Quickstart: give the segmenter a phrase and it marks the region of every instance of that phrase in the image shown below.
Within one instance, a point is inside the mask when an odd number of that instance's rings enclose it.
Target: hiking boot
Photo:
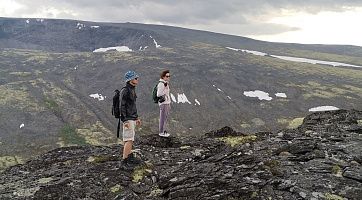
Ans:
[[[170,135],[171,134],[167,133],[167,131],[162,132],[164,133],[159,133],[159,136],[164,137],[169,137]]]
[[[135,157],[134,153],[130,153],[132,154],[129,154],[127,158],[129,163],[133,164],[138,165],[142,163],[142,160],[138,159],[140,158]]]
[[[129,157],[126,158],[121,161],[121,165],[120,168],[129,171],[127,170],[132,170],[134,167],[130,161]]]

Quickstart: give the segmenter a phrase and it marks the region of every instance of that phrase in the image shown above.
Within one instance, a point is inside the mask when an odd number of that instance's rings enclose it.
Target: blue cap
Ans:
[[[127,82],[139,77],[136,73],[137,72],[132,71],[128,71],[127,74],[126,72],[124,78],[125,76],[125,82]]]

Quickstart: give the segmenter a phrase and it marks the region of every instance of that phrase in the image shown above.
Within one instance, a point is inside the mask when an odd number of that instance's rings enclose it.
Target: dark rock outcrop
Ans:
[[[160,138],[156,135],[149,135],[141,136],[136,143],[135,155],[145,162],[128,171],[121,166],[120,155],[122,146],[118,145],[106,147],[102,146],[96,147],[87,146],[62,148],[51,151],[22,165],[18,165],[8,169],[1,174],[0,183],[0,199],[7,199],[344,199],[360,199],[362,195],[362,167],[361,163],[362,147],[362,136],[359,132],[361,126],[356,122],[362,118],[361,112],[352,110],[314,113],[306,117],[302,126],[292,130],[283,130],[276,133],[265,133],[255,134],[258,139],[232,146],[223,140],[219,136],[232,138],[251,137],[247,135],[237,133],[231,129],[225,128],[202,137],[181,139],[173,138]]]

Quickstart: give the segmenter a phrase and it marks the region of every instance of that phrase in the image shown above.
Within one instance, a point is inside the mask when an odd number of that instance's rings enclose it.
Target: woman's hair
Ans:
[[[167,73],[170,73],[170,70],[164,70],[163,72],[162,70],[160,77],[163,78],[165,77]]]

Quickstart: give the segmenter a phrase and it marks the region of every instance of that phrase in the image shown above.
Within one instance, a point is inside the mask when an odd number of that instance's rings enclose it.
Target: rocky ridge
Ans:
[[[120,161],[121,145],[105,146],[87,146],[62,148],[51,151],[23,164],[12,167],[1,173],[0,180],[0,199],[7,199],[361,199],[362,192],[362,112],[354,110],[333,111],[313,113],[305,118],[302,125],[295,129],[285,129],[274,133],[268,132],[260,132],[253,134],[239,133],[228,127],[208,133],[201,137],[189,138],[161,138],[156,135],[139,136],[136,140],[136,148],[134,153],[144,162],[133,169],[124,169]]]

